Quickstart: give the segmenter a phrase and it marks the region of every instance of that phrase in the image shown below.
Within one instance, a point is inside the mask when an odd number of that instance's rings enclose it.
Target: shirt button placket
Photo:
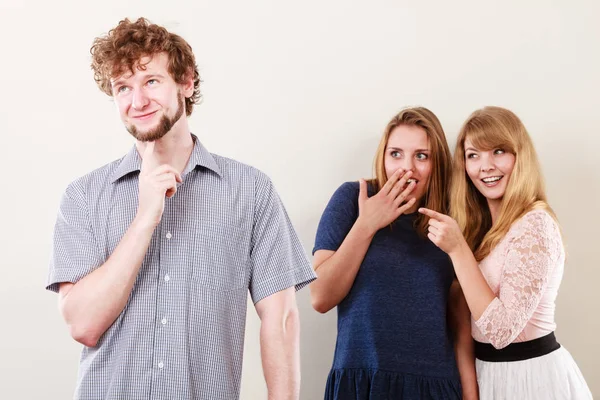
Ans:
[[[169,247],[169,243],[173,235],[168,229],[165,235],[166,241],[162,247],[161,252],[167,256],[161,259],[168,259],[171,252]],[[163,296],[161,300],[162,307],[165,311],[168,307],[167,303],[165,304],[168,300],[169,296]],[[163,316],[160,322],[161,326],[166,326],[168,321],[166,316]],[[157,363],[157,367],[162,370],[165,366],[164,362],[161,360]],[[168,273],[165,273],[164,278],[163,277],[165,283],[168,283],[171,279]],[[161,265],[160,268],[168,271],[168,261],[165,265]],[[165,351],[164,347],[162,350]]]
[[[173,236],[170,231],[167,231],[166,235],[165,236],[167,240],[167,241],[171,241],[170,240]],[[164,279],[165,282],[169,282],[170,278],[170,277],[167,272],[167,274],[165,274]]]

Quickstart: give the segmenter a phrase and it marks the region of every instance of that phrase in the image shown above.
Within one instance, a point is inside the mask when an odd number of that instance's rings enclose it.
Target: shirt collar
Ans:
[[[191,155],[183,175],[199,166],[206,168],[215,172],[217,175],[222,176],[221,171],[213,157],[208,151],[200,142],[196,136],[192,134],[192,137],[194,141],[194,147]],[[125,176],[131,173],[140,171],[142,160],[135,145],[134,145],[126,155],[121,160],[111,177],[111,183],[114,183]]]

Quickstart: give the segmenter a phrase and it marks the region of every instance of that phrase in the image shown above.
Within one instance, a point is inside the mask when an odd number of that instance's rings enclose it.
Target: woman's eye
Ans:
[[[496,149],[495,151],[494,149],[494,154],[499,155],[499,154],[503,154],[506,152],[502,149]]]
[[[426,160],[428,159],[428,155],[424,153],[418,153],[416,156],[417,159],[420,160]]]
[[[396,158],[400,156],[400,152],[398,151],[393,151],[389,154],[393,157]]]
[[[472,159],[476,157],[476,154],[474,153],[468,153],[466,156],[467,159]]]
[[[151,85],[157,83],[157,80],[155,79],[149,79],[147,83]]]

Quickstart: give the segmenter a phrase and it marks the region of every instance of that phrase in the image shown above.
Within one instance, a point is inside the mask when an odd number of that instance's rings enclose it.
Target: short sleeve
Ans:
[[[298,290],[307,285],[316,278],[310,263],[285,209],[270,179],[262,173],[258,173],[256,180],[256,186],[252,235],[251,244],[251,265],[250,294],[255,304],[261,300],[275,293],[293,286]]]
[[[54,229],[53,244],[46,289],[51,291],[58,292],[59,284],[65,282],[75,283],[98,267],[103,263],[92,229],[83,191],[75,184],[71,184],[64,193],[61,201]]]
[[[313,254],[319,250],[326,250],[337,251],[352,227],[358,217],[358,206],[359,182],[346,182],[339,187],[334,193],[323,213],[318,226]]]

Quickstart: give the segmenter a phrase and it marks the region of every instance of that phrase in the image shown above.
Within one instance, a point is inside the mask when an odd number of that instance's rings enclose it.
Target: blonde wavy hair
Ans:
[[[473,112],[462,126],[457,140],[454,158],[450,214],[456,220],[477,260],[483,260],[506,234],[513,223],[532,209],[544,209],[556,220],[556,216],[547,201],[542,173],[536,152],[531,138],[522,122],[512,111],[499,107],[488,106]],[[468,176],[465,167],[465,142],[468,138],[478,150],[488,151],[498,148],[515,155],[515,163],[501,203],[501,208],[497,219],[493,225],[487,200],[477,189]]]
[[[434,113],[423,107],[404,108],[388,122],[379,144],[374,163],[374,178],[370,182],[377,193],[384,186],[388,179],[385,168],[385,153],[391,132],[397,127],[402,125],[415,126],[422,128],[426,133],[430,142],[432,168],[428,186],[420,205],[442,213],[447,213],[449,204],[449,184],[451,177],[451,154],[441,123]],[[415,222],[415,228],[420,235],[425,237],[428,229],[428,218],[419,213]]]

